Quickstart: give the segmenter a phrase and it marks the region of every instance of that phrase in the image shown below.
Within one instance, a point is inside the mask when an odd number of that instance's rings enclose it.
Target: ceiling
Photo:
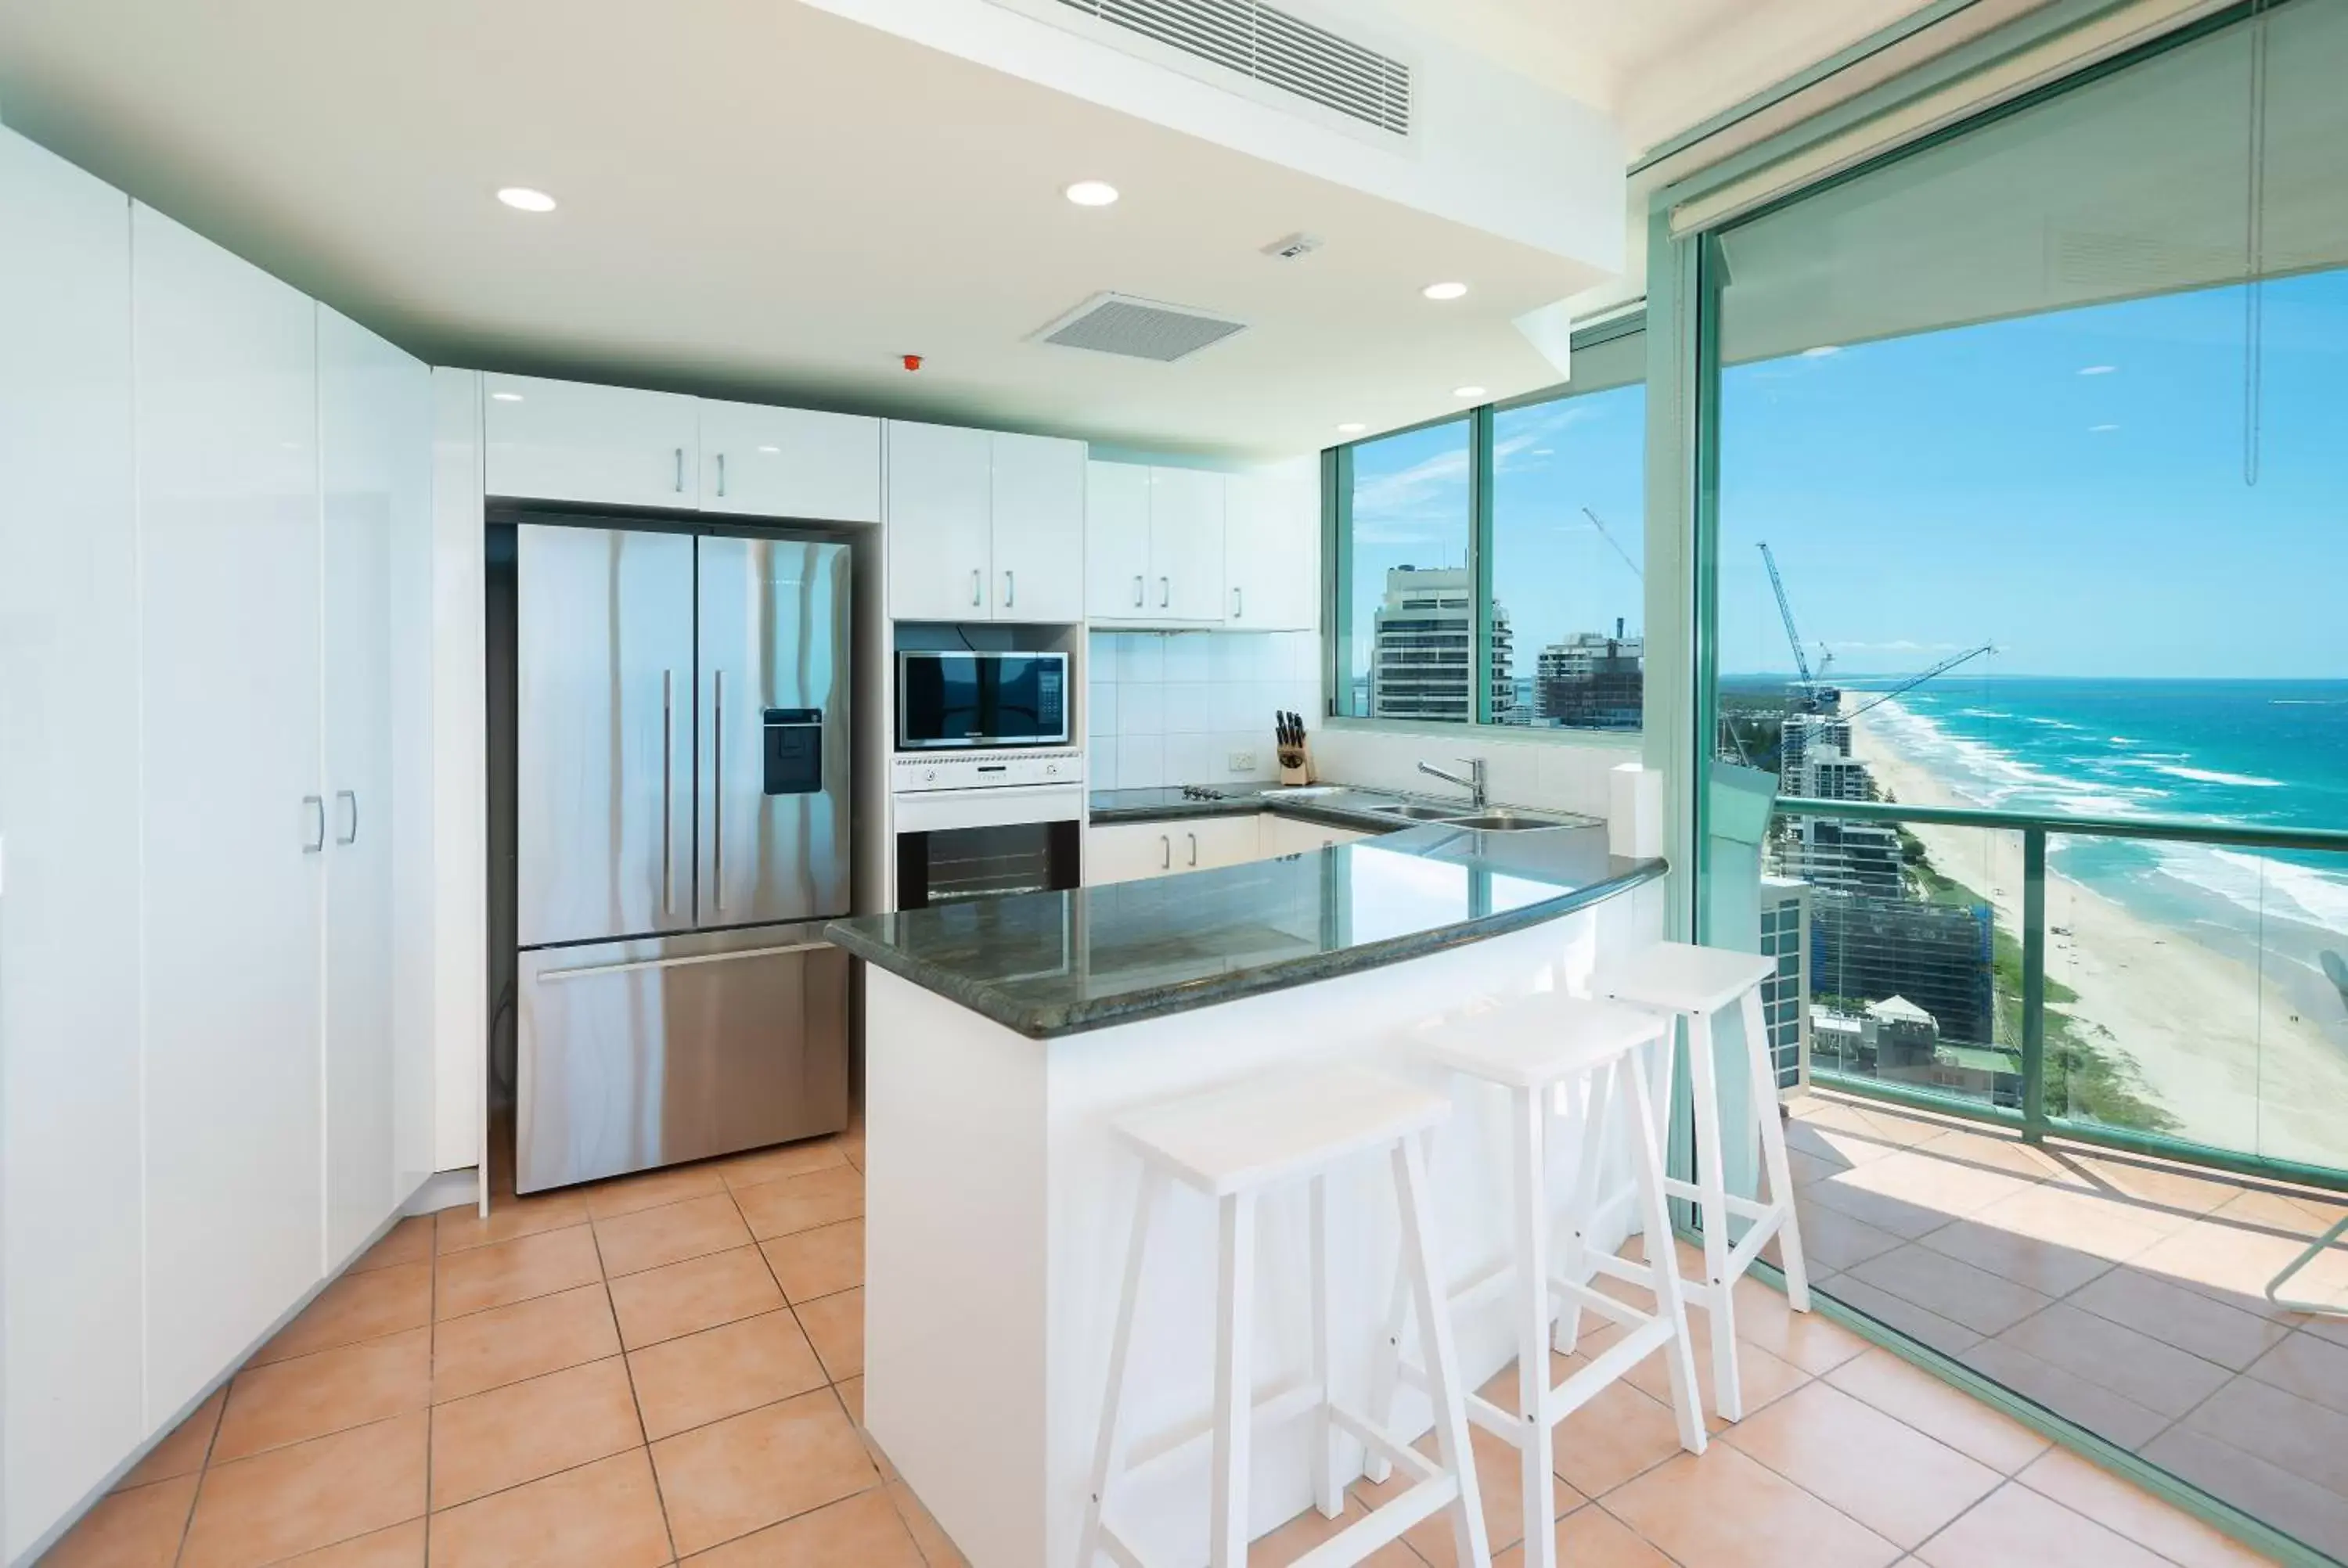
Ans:
[[[414,0],[390,6],[353,0],[11,0],[0,8],[0,119],[433,361],[1071,435],[1146,449],[1270,456],[1326,446],[1343,420],[1386,429],[1459,407],[1452,389],[1472,384],[1504,396],[1555,379],[1510,321],[1591,283],[1562,258],[1098,107],[791,0],[680,0],[653,7],[611,0]],[[1379,0],[1388,10],[1641,126],[1628,145],[1724,106],[1900,12],[1905,0]],[[1032,343],[1037,329],[1105,289],[1228,313],[1251,329],[1171,366]],[[1107,210],[1077,209],[1058,193],[1081,178],[1110,178],[1125,198]],[[491,200],[509,183],[553,191],[558,211],[527,217]],[[1261,248],[1300,231],[1326,241],[1307,259],[1273,261]],[[1467,300],[1431,304],[1420,287],[1451,278],[1473,284]]]

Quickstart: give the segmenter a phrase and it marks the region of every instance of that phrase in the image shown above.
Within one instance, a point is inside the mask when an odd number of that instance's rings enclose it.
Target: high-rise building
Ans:
[[[1474,723],[1474,584],[1466,569],[1418,569],[1405,567],[1388,569],[1385,599],[1375,612],[1370,707],[1375,717]],[[1504,722],[1513,706],[1512,641],[1506,610],[1497,601],[1492,605],[1489,632],[1489,707],[1494,717]]]
[[[1538,722],[1551,726],[1593,729],[1636,730],[1642,726],[1643,707],[1643,639],[1625,637],[1622,620],[1617,620],[1613,634],[1582,631],[1546,647],[1539,656],[1536,674]]]

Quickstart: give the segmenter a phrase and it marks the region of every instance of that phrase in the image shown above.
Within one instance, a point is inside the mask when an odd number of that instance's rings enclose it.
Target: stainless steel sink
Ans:
[[[1448,815],[1442,818],[1448,825],[1480,831],[1523,831],[1571,825],[1575,819],[1550,815],[1523,813],[1502,809],[1469,815]]]
[[[1456,808],[1442,808],[1410,803],[1396,803],[1371,806],[1370,810],[1381,814],[1400,816],[1410,820],[1430,822],[1438,821],[1447,822],[1454,820]]]

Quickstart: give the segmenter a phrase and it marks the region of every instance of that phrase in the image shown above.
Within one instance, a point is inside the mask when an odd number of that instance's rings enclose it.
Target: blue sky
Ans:
[[[1968,672],[2112,676],[2348,676],[2348,272],[2335,272],[2266,283],[2257,484],[2245,484],[2245,300],[2241,287],[2205,290],[1926,333],[1729,368],[1724,373],[1722,440],[1722,669],[1735,671],[1789,670],[1786,642],[1755,543],[1766,538],[1777,557],[1806,641],[1834,646],[1839,673],[1916,671],[1962,647],[1994,641],[2001,652]]]
[[[1755,543],[1766,538],[1778,559],[1806,641],[1833,647],[1839,674],[1906,673],[1982,641],[2000,649],[1966,673],[2206,677],[2348,677],[2348,271],[2266,283],[2256,485],[2246,484],[2245,302],[2241,287],[2199,291],[1814,351],[1725,371],[1721,461],[1723,670],[1787,671],[1791,661]],[[1634,556],[1641,554],[1643,395],[1631,386],[1500,414],[1496,430],[1496,592],[1511,615],[1523,669],[1541,644],[1569,632],[1643,621],[1640,580],[1581,511],[1591,507]],[[1356,641],[1365,649],[1386,565],[1459,565],[1468,540],[1465,422],[1365,444],[1356,450]]]

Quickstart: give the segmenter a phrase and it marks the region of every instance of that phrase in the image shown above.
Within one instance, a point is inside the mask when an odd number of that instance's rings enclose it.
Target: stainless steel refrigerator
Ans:
[[[822,923],[850,909],[850,557],[845,544],[528,522],[515,528],[516,1186],[521,1194],[839,1130],[848,1120],[848,960],[820,938]]]

